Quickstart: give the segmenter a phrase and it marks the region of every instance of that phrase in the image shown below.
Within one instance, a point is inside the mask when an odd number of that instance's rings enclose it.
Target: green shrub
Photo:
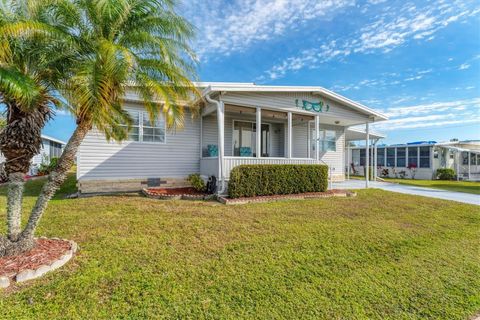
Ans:
[[[440,180],[453,180],[455,177],[455,172],[453,169],[449,168],[440,168],[436,170],[436,178]]]
[[[51,158],[49,162],[45,162],[49,160],[48,159],[46,156],[43,160],[42,158],[42,163],[39,165],[38,174],[46,175],[53,171],[57,165],[58,161],[58,158],[55,157]]]
[[[284,194],[292,194],[310,192],[323,192],[327,190],[328,186],[328,167],[325,165],[241,165],[232,169],[228,186],[228,193],[231,198],[247,197],[271,195]]]
[[[204,192],[206,188],[205,182],[204,181],[200,176],[199,174],[192,174],[188,176],[187,181],[189,181],[193,188],[196,190],[200,192]]]

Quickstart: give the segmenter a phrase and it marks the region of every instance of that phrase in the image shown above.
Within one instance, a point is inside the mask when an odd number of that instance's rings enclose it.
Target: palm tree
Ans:
[[[67,60],[71,61],[68,68],[62,68],[68,76],[59,78],[54,87],[59,97],[54,103],[59,105],[59,101],[66,101],[65,107],[75,117],[77,126],[66,146],[57,166],[50,174],[32,210],[25,228],[4,246],[3,254],[27,250],[34,241],[35,230],[50,200],[66,178],[67,173],[73,163],[78,147],[92,126],[103,132],[107,138],[119,141],[125,138],[132,120],[122,106],[122,100],[127,86],[133,88],[143,100],[146,109],[152,119],[164,112],[169,128],[183,126],[183,103],[197,93],[189,78],[194,74],[195,58],[187,43],[193,35],[192,26],[175,12],[175,0],[101,0],[95,1],[81,0],[73,1],[49,1],[48,17],[41,13],[41,19],[33,21],[33,26],[39,22],[50,27],[41,27],[35,34],[41,31],[60,43],[59,46],[68,46],[65,56],[61,61]],[[21,199],[9,196],[9,200],[15,208],[21,208]],[[34,126],[43,125],[40,121],[36,120]],[[36,103],[34,110],[39,110],[41,105]],[[8,135],[5,129],[1,135]]]
[[[41,130],[52,115],[52,105],[60,106],[60,102],[57,98],[55,92],[55,86],[61,83],[61,77],[68,77],[66,67],[69,61],[68,57],[70,50],[62,42],[49,42],[44,32],[46,25],[39,19],[33,23],[34,18],[40,18],[39,6],[22,4],[11,2],[4,2],[0,7],[0,69],[0,101],[5,107],[6,112],[5,125],[1,128],[0,141],[0,148],[6,159],[3,169],[9,181],[7,209],[7,221],[8,229],[6,238],[0,238],[0,255],[9,243],[18,241],[21,230],[21,206],[24,182],[24,176],[28,171],[32,157],[39,152],[41,141]],[[32,239],[23,238],[25,248],[33,245]]]

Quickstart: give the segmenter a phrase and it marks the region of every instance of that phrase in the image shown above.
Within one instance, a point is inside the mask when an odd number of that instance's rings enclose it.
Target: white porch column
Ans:
[[[350,180],[350,172],[351,164],[350,159],[354,157],[351,156],[351,150],[350,143],[348,143],[347,148],[347,180]]]
[[[376,181],[377,177],[377,146],[378,140],[375,140],[373,148],[374,148],[373,157],[374,155],[373,164],[374,169],[373,176],[373,181]]]
[[[287,114],[288,129],[287,148],[287,158],[291,158],[292,156],[292,114],[293,113],[289,112]]]
[[[219,101],[220,105],[220,107],[216,110],[218,110],[217,115],[218,119],[218,155],[219,169],[219,173],[218,177],[219,181],[222,185],[222,191],[225,183],[224,178],[223,166],[224,156],[224,119],[225,109],[223,101]]]
[[[200,114],[200,159],[203,158],[203,116],[204,115]]]
[[[261,144],[261,109],[262,108],[258,107],[256,109],[256,157],[260,159],[262,151]]]
[[[320,160],[320,152],[319,148],[320,138],[320,117],[321,116],[317,115],[315,117],[315,158],[317,161]]]
[[[468,180],[472,179],[471,178],[471,154],[472,153],[468,152]]]
[[[456,165],[457,177],[457,181],[461,180],[460,179],[460,160],[461,152],[457,151],[456,154]]]
[[[366,149],[365,174],[365,187],[368,188],[369,186],[369,181],[370,153],[370,139],[369,124],[367,121],[366,126]]]

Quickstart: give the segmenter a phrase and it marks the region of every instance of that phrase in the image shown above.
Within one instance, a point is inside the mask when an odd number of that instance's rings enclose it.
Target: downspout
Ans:
[[[210,97],[210,94],[205,94],[205,98],[208,102],[216,105],[217,111],[217,115],[218,137],[218,165],[219,171],[218,175],[219,187],[217,190],[217,194],[222,194],[225,190],[225,186],[223,165],[224,145],[223,130],[224,126],[223,115],[224,105],[222,101],[215,100]]]

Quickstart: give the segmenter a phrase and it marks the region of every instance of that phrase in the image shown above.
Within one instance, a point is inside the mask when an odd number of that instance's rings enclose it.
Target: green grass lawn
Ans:
[[[405,179],[385,178],[381,178],[388,182],[392,182],[401,184],[432,188],[442,189],[451,191],[469,193],[476,194],[480,194],[480,182],[462,181],[433,180],[419,180]],[[366,179],[362,176],[350,176],[351,179],[362,180]]]
[[[379,190],[360,190],[356,198],[334,198],[229,206],[212,202],[162,201],[135,196],[109,196],[66,200],[59,196],[52,202],[38,230],[39,235],[72,239],[80,244],[78,255],[64,267],[41,278],[0,293],[0,319],[115,318],[142,319],[146,318],[285,319],[342,319],[365,318],[388,319],[467,319],[480,311],[480,207],[441,200],[390,193]],[[24,206],[31,208],[41,181],[29,184]],[[5,213],[5,188],[0,190],[1,218]],[[61,193],[69,193],[74,185],[73,178]]]
[[[476,194],[480,194],[480,182],[462,181],[457,181],[435,180],[423,180],[401,179],[393,179],[387,178],[386,181],[393,182],[401,184],[418,186],[425,187],[441,189],[452,191],[468,193]]]

